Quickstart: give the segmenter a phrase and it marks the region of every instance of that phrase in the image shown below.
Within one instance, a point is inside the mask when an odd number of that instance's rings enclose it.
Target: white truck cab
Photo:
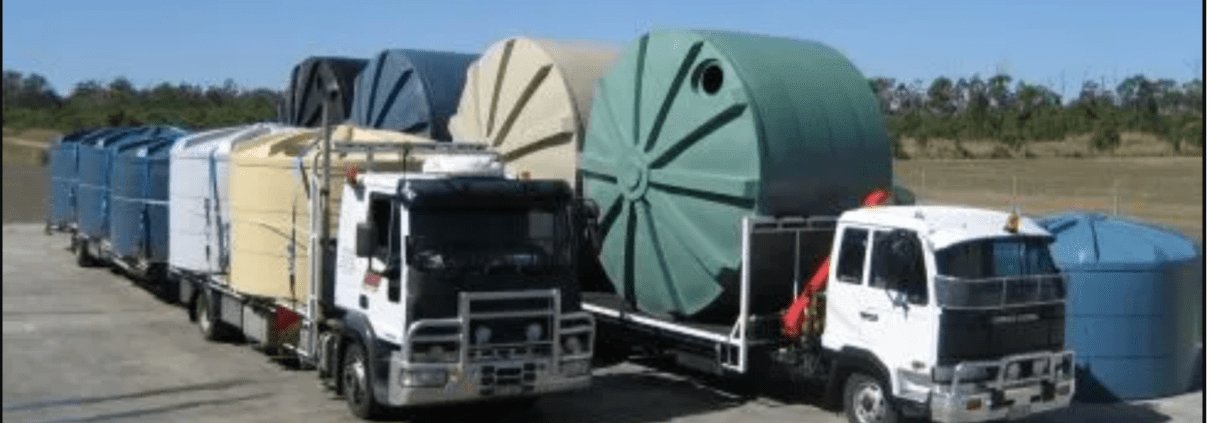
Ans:
[[[1064,349],[1064,282],[1054,265],[1047,246],[1052,236],[1032,221],[1014,214],[969,208],[934,206],[889,206],[858,209],[841,214],[836,224],[826,295],[826,323],[819,343],[836,356],[856,356],[867,365],[858,367],[865,377],[848,378],[844,385],[845,404],[850,420],[862,422],[885,421],[886,414],[913,409],[941,422],[969,422],[1011,418],[1068,406],[1074,390],[1073,355]]]
[[[577,239],[571,223],[572,197],[566,182],[505,179],[496,168],[485,168],[457,158],[427,162],[425,172],[349,176],[340,203],[340,218],[335,257],[333,299],[341,330],[325,332],[321,339],[320,370],[338,380],[354,413],[363,417],[375,414],[380,405],[400,406],[530,397],[588,387],[594,325],[592,317],[581,310],[573,260]]]
[[[629,307],[619,293],[586,287],[583,307],[597,319],[600,363],[614,362],[634,352],[671,355],[680,365],[715,374],[753,374],[765,380],[786,375],[799,382],[823,385],[828,400],[841,399],[850,423],[896,422],[899,416],[926,417],[939,422],[980,422],[1015,418],[1069,405],[1074,390],[1073,353],[1064,349],[1065,283],[1052,262],[1048,247],[1052,235],[1028,219],[1009,213],[958,207],[924,206],[881,206],[851,210],[837,216],[748,216],[740,219],[741,253],[735,318],[732,325],[700,325],[651,314]]]

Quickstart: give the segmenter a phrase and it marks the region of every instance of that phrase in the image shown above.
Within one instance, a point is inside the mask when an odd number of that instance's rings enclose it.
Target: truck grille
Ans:
[[[473,347],[469,351],[469,358],[471,362],[477,362],[507,360],[544,359],[552,357],[552,347],[548,344],[531,344],[533,345],[503,346]]]
[[[510,360],[544,359],[553,357],[555,343],[556,319],[559,314],[556,290],[508,294],[502,293],[486,293],[464,294],[463,312],[466,317],[469,342],[467,356],[471,362]],[[487,336],[481,337],[481,332]]]
[[[505,394],[521,394],[533,392],[538,369],[536,364],[528,363],[521,366],[500,367],[486,366],[482,369],[480,379],[480,391],[482,395]]]

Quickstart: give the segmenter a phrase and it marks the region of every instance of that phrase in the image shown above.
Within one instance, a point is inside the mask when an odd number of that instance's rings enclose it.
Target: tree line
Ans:
[[[1151,79],[1142,74],[1131,76],[1114,85],[1090,80],[1084,81],[1076,97],[1066,101],[1050,87],[1014,80],[1010,75],[998,74],[985,81],[977,75],[955,81],[946,77],[937,77],[926,88],[921,81],[903,82],[888,78],[870,78],[869,83],[888,119],[888,128],[898,154],[902,157],[902,142],[911,139],[924,148],[930,141],[945,140],[959,147],[966,140],[995,140],[1014,152],[1030,142],[1063,140],[1070,136],[1091,134],[1091,147],[1099,151],[1112,151],[1120,144],[1122,131],[1135,131],[1152,134],[1169,143],[1179,152],[1185,146],[1205,147],[1203,121],[1205,102],[1203,80],[1196,79],[1180,84],[1170,79]]]
[[[35,73],[27,75],[17,71],[5,70],[3,84],[3,118],[5,127],[18,129],[31,128],[48,128],[67,133],[83,128],[107,126],[171,125],[193,130],[275,120],[277,116],[276,107],[281,98],[280,92],[268,89],[245,89],[238,86],[229,78],[220,86],[162,83],[148,88],[138,89],[125,77],[119,77],[106,84],[96,80],[83,81],[75,85],[70,94],[63,96],[56,92],[44,77]]]
[[[1074,135],[1092,134],[1092,148],[1110,152],[1120,144],[1122,131],[1136,131],[1153,134],[1180,151],[1185,146],[1204,147],[1204,87],[1201,78],[1179,84],[1172,79],[1152,79],[1140,74],[1125,79],[1114,85],[1090,80],[1084,81],[1077,96],[1066,101],[1050,87],[1014,80],[1010,75],[998,74],[984,81],[979,75],[955,80],[938,76],[926,88],[922,80],[904,81],[882,77],[868,79],[870,86],[888,120],[888,127],[898,154],[902,155],[902,142],[910,140],[921,146],[940,139],[960,145],[966,140],[994,140],[1015,151],[1031,142],[1061,140]],[[66,97],[57,93],[43,76],[6,70],[4,74],[3,100],[4,126],[15,128],[52,128],[67,133],[84,127],[164,124],[196,129],[275,120],[282,93],[268,89],[241,89],[230,78],[220,86],[163,83],[139,90],[122,76],[106,84],[93,80],[78,83]]]

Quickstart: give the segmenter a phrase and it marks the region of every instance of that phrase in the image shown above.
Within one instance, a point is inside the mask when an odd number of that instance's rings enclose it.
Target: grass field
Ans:
[[[923,203],[962,204],[1009,211],[1013,202],[1014,180],[1016,185],[1017,201],[1023,213],[1037,215],[1074,210],[1087,210],[1113,214],[1116,203],[1117,214],[1170,227],[1204,243],[1204,160],[1200,157],[1140,157],[1134,158],[971,160],[902,160],[895,163],[896,176],[901,184],[913,190]]]
[[[1152,134],[1131,131],[1121,132],[1121,144],[1112,151],[1097,151],[1091,147],[1092,134],[1072,135],[1063,140],[1049,141],[1034,141],[1026,143],[1020,149],[1014,150],[1007,148],[1003,143],[993,140],[964,140],[959,144],[950,139],[930,139],[924,146],[913,139],[904,139],[901,144],[904,154],[910,159],[1022,159],[1045,158],[1081,158],[1164,157],[1175,156],[1200,157],[1204,154],[1201,146],[1182,143],[1179,151],[1170,143]]]
[[[16,130],[5,127],[3,131],[3,142],[2,147],[3,161],[4,165],[41,165],[44,152],[44,147],[60,134],[56,131],[40,129]]]

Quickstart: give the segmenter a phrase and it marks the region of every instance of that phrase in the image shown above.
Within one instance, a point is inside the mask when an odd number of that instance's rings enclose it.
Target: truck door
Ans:
[[[846,346],[861,346],[866,344],[862,329],[868,323],[864,318],[866,312],[862,297],[866,294],[862,285],[866,277],[866,266],[870,229],[849,226],[838,228],[838,235],[833,247],[834,255],[830,279],[827,290],[826,319],[823,341],[824,346],[835,350]]]
[[[862,298],[864,323],[863,332],[870,348],[884,363],[889,371],[898,375],[892,377],[892,390],[898,394],[901,390],[901,375],[905,372],[923,374],[933,360],[936,348],[936,310],[928,308],[928,294],[925,265],[917,236],[914,232],[902,230],[894,231],[878,229],[873,231],[869,263],[868,278]],[[909,238],[918,242],[903,242]]]
[[[406,276],[407,268],[402,261],[401,241],[406,234],[405,211],[400,203],[389,196],[372,194],[370,198],[369,213],[368,218],[376,231],[376,245],[363,281],[359,300],[359,308],[366,314],[377,335],[383,339],[401,344],[405,321],[405,301],[401,301],[403,281]]]

